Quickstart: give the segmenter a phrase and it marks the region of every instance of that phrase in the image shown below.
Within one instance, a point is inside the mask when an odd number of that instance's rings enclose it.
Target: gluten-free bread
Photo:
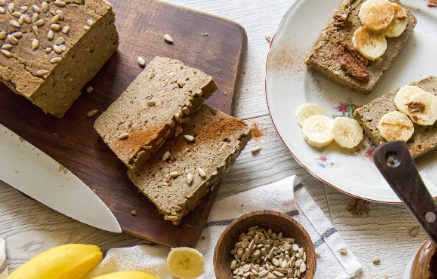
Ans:
[[[128,171],[129,178],[156,206],[165,219],[171,221],[176,225],[180,223],[183,217],[194,208],[200,201],[222,178],[251,138],[251,129],[244,121],[234,118],[206,105],[202,105],[191,121],[187,123],[181,134],[166,141],[162,147],[137,174],[132,170]]]
[[[193,113],[218,87],[212,78],[201,71],[185,66],[181,61],[162,57],[155,57],[121,95],[106,111],[99,116],[94,125],[95,128],[104,141],[128,168],[137,170],[143,166],[150,157],[159,150],[165,141],[180,131],[185,123],[189,122]]]

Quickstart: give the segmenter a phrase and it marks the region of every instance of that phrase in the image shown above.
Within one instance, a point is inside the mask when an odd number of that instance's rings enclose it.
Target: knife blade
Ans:
[[[77,177],[56,161],[32,145],[4,126],[0,124],[0,179],[18,190],[49,207],[67,216],[89,225],[112,232],[118,233],[122,233],[119,223],[113,214],[98,196],[85,184]]]

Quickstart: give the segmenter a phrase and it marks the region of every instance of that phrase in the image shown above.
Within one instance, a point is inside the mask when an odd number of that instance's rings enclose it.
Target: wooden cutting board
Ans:
[[[16,94],[0,83],[0,123],[4,125],[58,161],[93,189],[114,214],[124,232],[167,246],[195,246],[205,225],[218,189],[204,198],[194,211],[185,217],[178,227],[164,220],[156,208],[144,195],[140,193],[127,176],[127,169],[104,143],[93,128],[93,124],[97,116],[109,106],[128,86],[142,70],[138,64],[137,57],[141,56],[148,62],[156,56],[163,56],[182,60],[188,66],[198,68],[214,78],[220,87],[206,103],[228,114],[232,114],[232,101],[242,64],[242,57],[246,47],[247,38],[244,28],[232,21],[155,0],[112,0],[116,14],[116,23],[120,38],[120,44],[118,50],[90,83],[94,90],[90,95],[85,90],[62,119],[45,114],[38,108],[22,97]],[[164,34],[170,34],[174,41],[173,45],[166,43],[163,38]],[[86,113],[96,109],[100,110],[96,117],[88,118]],[[131,210],[136,210],[136,216],[132,216]]]

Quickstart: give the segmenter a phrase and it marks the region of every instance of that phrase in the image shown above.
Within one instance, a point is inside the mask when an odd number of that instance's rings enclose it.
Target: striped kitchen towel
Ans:
[[[6,279],[6,278],[8,275],[8,269],[6,259],[6,255],[5,242],[1,237],[0,239],[0,279]]]
[[[295,175],[277,182],[243,192],[233,196],[215,202],[208,220],[208,225],[203,232],[201,239],[196,247],[205,257],[205,266],[204,273],[198,278],[207,279],[215,278],[213,264],[213,256],[215,245],[219,237],[226,227],[236,218],[246,213],[259,210],[271,210],[283,212],[292,217],[302,224],[309,234],[315,246],[316,250],[320,252],[320,256],[317,260],[317,268],[315,279],[345,279],[353,277],[361,271],[361,266],[349,249],[347,254],[340,254],[340,249],[347,247],[337,231],[332,225],[305,189],[302,183],[295,182]],[[158,245],[147,245],[143,244],[128,248],[118,248],[110,249],[102,263],[91,272],[86,278],[92,278],[96,276],[116,271],[131,270],[143,271],[162,279],[168,279],[172,278],[166,266],[166,257],[171,249]]]

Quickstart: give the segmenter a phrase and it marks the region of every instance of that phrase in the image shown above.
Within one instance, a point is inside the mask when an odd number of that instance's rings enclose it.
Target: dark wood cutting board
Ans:
[[[84,88],[82,94],[61,120],[45,114],[38,108],[22,97],[16,94],[0,83],[0,123],[4,125],[62,164],[93,189],[114,214],[119,222],[124,232],[168,246],[195,246],[200,237],[216,195],[217,189],[204,198],[194,211],[185,217],[178,227],[164,220],[154,205],[137,189],[127,177],[127,169],[104,143],[93,128],[93,124],[97,116],[103,111],[123,92],[142,70],[138,65],[137,57],[141,56],[148,62],[156,56],[163,56],[182,60],[188,66],[198,68],[214,78],[220,87],[206,103],[228,114],[232,114],[232,100],[242,65],[242,59],[246,46],[247,38],[244,28],[232,21],[155,0],[112,0],[116,14],[116,23],[120,38],[120,44],[118,50],[90,83],[95,90],[91,93],[87,93]],[[166,43],[163,38],[164,34],[170,34],[174,41],[173,45]],[[86,113],[95,109],[100,110],[96,117],[88,118]],[[132,217],[131,210],[136,210],[137,215]]]

